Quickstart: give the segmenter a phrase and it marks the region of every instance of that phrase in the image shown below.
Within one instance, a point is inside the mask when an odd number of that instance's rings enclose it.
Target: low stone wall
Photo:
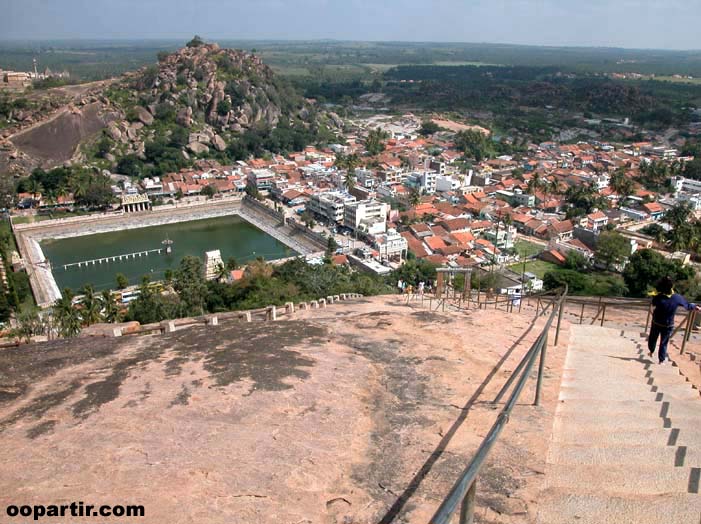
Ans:
[[[51,238],[64,238],[153,226],[238,214],[242,201],[239,197],[220,200],[213,200],[195,203],[172,206],[161,206],[149,211],[134,213],[111,213],[90,215],[51,220],[28,224],[13,224],[15,235],[26,234],[38,239]]]
[[[111,336],[116,337],[132,335],[163,334],[196,326],[209,325],[218,325],[225,322],[234,321],[252,322],[257,321],[276,321],[286,316],[290,318],[294,316],[295,311],[303,311],[313,309],[322,309],[332,304],[355,299],[362,298],[362,294],[351,293],[332,296],[309,302],[303,302],[296,304],[289,302],[282,306],[273,305],[258,309],[252,310],[226,312],[190,318],[169,320],[158,323],[148,324],[134,327],[134,323],[115,324],[110,332],[100,331],[101,336]]]

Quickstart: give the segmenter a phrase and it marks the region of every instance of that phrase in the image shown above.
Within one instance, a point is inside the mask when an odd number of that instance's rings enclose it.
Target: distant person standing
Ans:
[[[656,284],[656,290],[653,294],[652,304],[654,307],[650,332],[648,339],[649,357],[653,357],[658,338],[660,339],[658,356],[660,365],[667,361],[667,348],[674,326],[674,319],[677,308],[682,307],[688,310],[696,309],[701,310],[696,304],[690,303],[682,296],[676,293],[673,288],[674,282],[670,277],[664,277]]]

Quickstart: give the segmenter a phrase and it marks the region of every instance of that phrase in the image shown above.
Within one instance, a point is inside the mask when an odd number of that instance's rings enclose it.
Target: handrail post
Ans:
[[[583,301],[582,303],[580,317],[580,325],[583,324],[583,319],[585,308],[585,302]]]
[[[683,338],[681,347],[680,354],[684,354],[686,344],[690,337],[692,325],[693,325],[693,318],[696,310],[690,310],[687,316],[685,330],[683,334]]]
[[[644,332],[647,333],[648,333],[648,328],[649,328],[652,311],[652,303],[650,303],[648,307],[647,315],[646,320],[645,328]]]
[[[601,327],[603,327],[605,318],[606,308],[606,303],[603,303],[603,306],[601,320]]]
[[[476,491],[477,480],[474,480],[466,494],[461,505],[459,521],[459,524],[473,524],[474,518]]]
[[[542,346],[540,352],[540,357],[537,380],[535,398],[534,402],[534,406],[539,406],[541,398],[542,382],[546,353],[548,335],[546,331],[543,339]]]
[[[566,306],[566,299],[559,304],[558,316],[555,339],[554,345],[557,346],[559,341],[559,337],[563,312],[563,311]]]

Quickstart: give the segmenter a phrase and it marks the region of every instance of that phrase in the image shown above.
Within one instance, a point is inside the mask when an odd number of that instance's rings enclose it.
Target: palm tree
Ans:
[[[70,289],[63,289],[62,297],[55,302],[53,306],[53,312],[57,322],[59,335],[63,337],[73,337],[80,333],[81,327],[81,319],[80,314],[72,302],[73,294]]]
[[[29,179],[28,184],[28,190],[32,195],[32,197],[39,194],[43,193],[44,189],[42,185],[38,180],[34,179]]]
[[[412,188],[412,189],[409,196],[409,203],[411,207],[415,207],[419,205],[421,201],[421,193],[420,189],[416,188]]]
[[[225,280],[227,276],[228,271],[226,266],[222,263],[218,263],[216,267],[215,272],[215,276],[217,281],[221,282]]]
[[[111,323],[116,323],[121,321],[121,310],[114,298],[109,290],[103,290],[100,297],[100,304],[102,308],[102,314],[105,321]]]
[[[347,169],[348,163],[347,165],[347,160],[348,158],[345,154],[338,152],[335,161],[333,165],[339,169]]]
[[[88,326],[100,322],[101,318],[101,307],[102,305],[100,300],[97,296],[92,285],[88,284],[82,290],[83,297],[81,303],[82,306],[81,315],[83,323]]]
[[[346,161],[346,167],[349,171],[354,172],[356,168],[360,166],[361,162],[361,160],[359,156],[355,153],[352,154],[347,156]]]
[[[344,184],[346,188],[349,193],[356,185],[356,179],[354,173],[349,170],[346,174],[344,180]]]

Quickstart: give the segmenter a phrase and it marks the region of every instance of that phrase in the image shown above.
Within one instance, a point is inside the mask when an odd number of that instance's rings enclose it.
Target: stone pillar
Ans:
[[[207,319],[207,323],[208,325],[217,326],[218,324],[218,317],[216,316],[212,316]]]
[[[305,302],[303,302],[298,305],[298,306],[300,310],[305,310],[309,309],[309,305]]]
[[[444,273],[442,272],[438,272],[437,276],[436,295],[438,298],[442,297],[444,288]]]
[[[319,306],[322,308],[326,308],[327,303],[326,300],[326,299],[321,298],[323,299],[319,299]]]
[[[340,296],[338,295],[336,295],[333,297],[335,302],[340,301]]]
[[[175,331],[175,325],[174,321],[167,321],[165,324],[165,331],[166,333],[170,333]]]
[[[314,309],[318,309],[319,307],[319,302],[315,300],[311,301],[311,308]]]
[[[290,315],[294,314],[295,310],[294,303],[292,302],[287,302],[285,305],[285,310],[286,314]]]
[[[344,293],[345,294],[341,294],[340,297],[341,300],[347,300],[348,296],[348,295]]]
[[[121,327],[115,327],[114,329],[113,327],[112,336],[115,337],[120,337],[123,335]]]
[[[329,304],[333,304],[334,300],[334,297],[332,296],[327,296],[326,298],[326,302]]]
[[[252,316],[250,311],[246,311],[243,315],[243,318],[244,316],[246,322],[252,322]]]
[[[268,307],[268,319],[272,321],[276,321],[277,317],[276,306],[273,305]]]

